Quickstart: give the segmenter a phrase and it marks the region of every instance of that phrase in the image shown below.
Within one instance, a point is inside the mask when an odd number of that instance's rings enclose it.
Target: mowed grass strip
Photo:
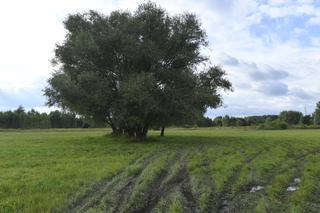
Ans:
[[[188,207],[204,213],[210,209],[227,212],[242,205],[249,205],[252,211],[280,210],[286,212],[298,211],[305,209],[314,213],[318,209],[317,198],[320,193],[319,183],[320,179],[319,165],[320,139],[320,130],[310,130],[262,131],[239,129],[198,128],[200,129],[169,129],[164,138],[157,137],[158,132],[151,131],[149,140],[141,142],[107,136],[108,130],[104,129],[78,130],[68,130],[0,131],[0,212],[60,212],[81,203],[81,198],[88,199],[92,196],[96,199],[98,211],[109,210],[111,201],[113,208],[129,212],[131,208],[153,210],[157,213],[160,209],[171,212],[183,212],[190,200],[194,203]],[[114,193],[124,191],[127,202],[112,201],[108,193],[101,191],[101,197],[93,189],[97,186],[102,186]],[[288,193],[286,189],[297,175],[301,180],[298,191]],[[255,185],[263,185],[264,189],[254,194],[249,192],[250,188]],[[157,189],[147,189],[156,186],[162,194],[155,195]],[[148,194],[145,201],[141,194]],[[95,211],[95,204],[89,210]],[[184,176],[189,181],[182,181]],[[303,160],[303,167],[299,166]],[[171,185],[177,183],[177,187]]]

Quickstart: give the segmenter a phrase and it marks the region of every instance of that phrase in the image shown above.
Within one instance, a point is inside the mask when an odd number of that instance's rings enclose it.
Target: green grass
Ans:
[[[85,187],[103,178],[114,175],[129,164],[133,160],[142,154],[147,152],[155,147],[154,145],[146,146],[139,144],[131,143],[125,140],[102,136],[107,133],[105,130],[77,131],[13,131],[0,133],[0,212],[44,212],[55,209],[59,210],[70,197],[71,193],[82,187]]]
[[[319,199],[320,193],[320,130],[301,130],[267,131],[236,129],[215,129],[170,129],[166,132],[167,136],[163,138],[158,137],[158,132],[151,132],[149,140],[141,142],[107,136],[108,130],[103,129],[75,130],[28,130],[24,131],[8,130],[0,130],[0,212],[21,212],[104,211],[125,212],[144,210],[156,212],[206,212],[211,209],[244,212],[316,212],[320,207]],[[294,178],[300,178],[299,189],[294,192],[287,192],[287,187],[293,184]],[[265,186],[263,190],[250,194],[251,187],[257,185]]]

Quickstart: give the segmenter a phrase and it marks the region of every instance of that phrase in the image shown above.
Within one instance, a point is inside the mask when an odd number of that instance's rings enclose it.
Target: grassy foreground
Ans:
[[[107,130],[70,130],[0,131],[0,212],[318,212],[320,208],[320,130],[261,131],[233,129],[169,129],[165,138],[156,137],[153,131],[149,140],[144,142],[131,141],[124,138],[116,138],[105,136]],[[250,193],[258,185],[259,190]]]

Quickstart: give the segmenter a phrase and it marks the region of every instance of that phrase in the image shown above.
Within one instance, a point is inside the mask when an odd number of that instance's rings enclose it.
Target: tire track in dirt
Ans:
[[[318,154],[320,153],[320,149],[316,149],[318,150],[312,150],[307,152],[303,154],[298,156],[290,154],[291,150],[289,150],[287,154],[283,160],[280,163],[278,167],[274,167],[270,172],[270,173],[267,177],[265,183],[266,186],[270,184],[278,174],[282,174],[289,170],[293,168],[297,168],[297,176],[301,175],[301,171],[303,168],[305,162],[305,158],[309,156],[309,155]],[[281,168],[287,160],[288,160],[291,159],[298,162],[299,163],[287,167]]]
[[[233,198],[234,202],[233,212],[238,212],[234,210],[244,210],[240,212],[255,212],[254,208],[255,209],[259,200],[265,193],[265,191],[263,190],[259,192],[251,193],[248,191],[254,186],[260,185],[265,188],[267,186],[271,184],[277,174],[278,174],[284,169],[281,169],[288,159],[290,159],[290,153],[291,152],[287,151],[283,158],[276,165],[271,168],[266,176],[262,176],[260,180],[256,183],[252,184],[253,183],[249,183],[238,190],[238,191]],[[236,202],[239,201],[241,202]]]
[[[186,168],[184,168],[182,172],[185,176],[185,178],[182,184],[181,183],[181,187],[180,192],[181,190],[182,194],[186,200],[186,204],[185,205],[192,213],[200,211],[198,209],[197,201],[192,192],[191,188],[191,184],[189,175]]]
[[[117,195],[117,199],[115,200],[114,208],[108,209],[106,209],[106,212],[112,212],[116,213],[126,211],[122,208],[124,207],[126,202],[129,200],[132,193],[132,191],[139,177],[142,173],[145,168],[151,163],[159,157],[160,157],[169,153],[158,153],[155,155],[153,155],[145,161],[141,167],[140,171],[132,177],[130,177],[129,181],[121,187],[120,187],[114,191],[114,194]],[[115,197],[111,197],[111,200],[115,199],[113,198]],[[160,177],[162,175],[161,173]]]
[[[129,212],[122,208],[129,199],[132,194],[132,190],[135,185],[137,180],[143,171],[152,161],[161,156],[158,152],[157,154],[151,154],[145,158],[142,166],[138,173],[126,180],[118,186],[116,186],[121,182],[123,177],[125,177],[126,168],[116,175],[94,185],[90,192],[74,204],[69,210],[69,212],[86,212],[98,208],[99,210],[103,210],[107,212]],[[146,192],[147,198],[147,204],[141,209],[137,209],[130,212],[151,212],[161,198],[170,192],[174,188],[178,187],[186,198],[188,204],[193,203],[189,208],[194,209],[196,205],[196,200],[190,192],[190,183],[185,163],[176,177],[172,177],[170,181],[165,185],[163,184],[164,180],[168,177],[170,168],[176,163],[180,161],[182,157],[186,153],[185,150],[177,150],[175,157],[167,162],[164,171],[161,173],[150,187],[150,191]],[[141,160],[141,158],[137,158],[133,164],[135,164]],[[109,205],[103,206],[104,202],[108,202]],[[102,205],[101,209],[98,205]]]
[[[316,179],[314,189],[311,196],[309,196],[307,200],[304,203],[304,212],[313,213],[319,213],[320,205],[319,199],[320,195],[320,176],[318,175],[317,174],[314,178]],[[319,154],[318,152],[317,154]]]
[[[203,157],[202,166],[205,168],[199,183],[206,187],[210,188],[210,192],[208,200],[208,204],[201,212],[236,212],[248,202],[254,201],[251,195],[248,191],[252,182],[239,188],[236,192],[232,191],[232,187],[236,182],[240,174],[244,167],[252,163],[255,159],[268,150],[264,149],[252,154],[245,156],[245,163],[235,168],[233,173],[227,180],[220,192],[215,192],[213,177],[209,173],[211,162],[208,157],[207,146],[203,145],[196,150],[181,148],[172,151],[171,153],[176,152],[174,157],[167,161],[163,170],[154,181],[145,193],[147,202],[143,207],[130,211],[123,208],[132,195],[132,192],[137,180],[145,168],[154,160],[158,157],[169,153],[151,153],[150,155],[135,159],[132,164],[137,164],[141,161],[139,171],[130,176],[125,176],[126,168],[112,177],[107,178],[95,184],[90,191],[72,205],[68,212],[87,212],[94,209],[103,210],[106,212],[151,212],[156,206],[160,200],[175,191],[179,191],[183,197],[183,202],[186,212],[200,212],[199,201],[199,199],[192,189],[191,177],[188,170],[188,161],[195,152],[201,152]],[[293,167],[287,167],[283,166],[286,161],[293,158],[297,161],[304,160],[308,155],[320,153],[320,150],[312,150],[305,153],[300,156],[290,155],[290,149],[285,156],[275,167],[271,168],[267,175],[262,178],[263,187],[271,184],[275,176],[285,172]],[[179,172],[174,176],[170,177],[171,173],[170,172],[172,168],[176,163],[180,167]],[[301,163],[293,165],[298,168],[296,177],[301,176],[301,172],[304,163]],[[283,197],[284,202],[289,197]],[[240,204],[238,199],[244,202]],[[169,181],[166,180],[171,177]]]
[[[145,160],[138,173],[137,173],[133,176],[129,178],[129,181],[125,181],[127,182],[121,187],[120,187],[114,191],[114,195],[115,194],[118,196],[115,202],[114,207],[113,209],[108,209],[105,211],[110,212],[114,212],[116,213],[121,211],[121,209],[126,201],[128,200],[131,194],[131,192],[138,178],[146,167],[151,163],[158,157],[162,156],[163,152],[162,154],[157,153],[156,155],[151,155],[151,157]],[[113,199],[114,199],[114,197],[110,198]]]
[[[204,209],[201,210],[201,212],[212,212],[213,208],[214,210],[216,205],[215,203],[216,195],[215,191],[215,187],[214,180],[210,174],[210,161],[208,156],[207,147],[206,148],[204,144],[203,146],[201,146],[200,150],[204,155],[204,162],[202,166],[206,168],[205,169],[204,178],[202,179],[206,180],[205,184],[210,187],[210,191],[208,199],[208,205],[206,205]]]
[[[179,168],[179,173],[175,176],[169,177],[171,168],[175,165],[175,163],[182,161],[183,163],[183,158],[186,154],[186,150],[177,150],[177,152],[175,158],[169,161],[167,164],[165,171],[155,182],[151,188],[151,190],[149,193],[148,202],[145,208],[141,209],[137,212],[142,213],[151,212],[156,206],[162,197],[164,197],[170,193],[173,189],[179,187],[179,189],[188,176],[187,171],[182,162],[182,168]],[[169,178],[171,178],[167,181],[165,181]]]
[[[248,193],[252,186],[253,187],[252,183],[248,183],[237,190],[237,192],[231,197],[230,201],[230,206],[229,206],[224,210],[226,211],[219,211],[224,213],[229,212],[241,212],[242,208],[245,212],[254,212],[254,207],[255,209],[256,204],[254,204],[258,197],[262,195],[266,195],[264,191],[254,193],[257,195],[251,197],[251,193]],[[290,151],[289,149],[283,159],[279,161],[278,165],[270,169],[267,176],[263,177],[262,178],[261,183],[256,183],[265,187],[271,184],[274,179],[277,175],[286,171],[292,168],[292,166],[290,167],[286,167],[282,168],[289,158],[290,159],[295,158],[292,156],[290,156]],[[306,156],[310,153],[307,153],[299,157],[301,159],[305,156]],[[259,156],[256,156],[255,158],[250,161],[251,162]],[[314,151],[310,152],[313,153]]]
[[[117,197],[114,205],[110,205],[111,207],[113,206],[115,207],[107,210],[105,211],[107,212],[120,212],[120,208],[122,207],[123,203],[127,201],[129,198],[130,193],[139,175],[141,174],[142,170],[138,174],[130,178],[130,180],[121,188],[114,193]],[[111,202],[113,201],[109,201],[109,203]],[[110,199],[114,199],[114,196],[113,198]],[[107,202],[106,200],[105,202]]]
[[[277,173],[278,174],[280,171],[280,169],[283,165],[289,158],[288,151],[285,156],[279,161],[277,166],[272,167],[266,176],[261,177],[261,180],[255,183],[249,182],[244,185],[240,186],[233,194],[230,188],[226,191],[229,191],[229,197],[227,192],[227,199],[225,201],[224,199],[220,200],[220,207],[217,212],[225,213],[228,212],[254,212],[254,207],[255,209],[257,198],[262,195],[260,192],[252,193],[249,192],[252,187],[258,185],[266,186],[270,184]],[[241,166],[234,174],[235,178],[231,176],[231,184],[226,184],[227,188],[232,186],[236,181],[242,169],[247,165],[251,165],[254,160],[258,158],[261,154],[266,153],[270,151],[268,146],[251,157],[247,157],[246,163]],[[226,195],[226,193],[222,194]]]
[[[179,174],[179,179],[180,177],[181,182],[179,187],[182,194],[186,201],[185,205],[187,209],[193,213],[195,212],[199,212],[199,208],[197,204],[197,201],[192,192],[191,186],[191,182],[189,173],[187,167],[187,159],[190,158],[191,153],[189,152],[185,157],[184,155],[181,166],[181,170]]]
[[[305,212],[307,212],[314,213],[319,212],[320,206],[319,200],[320,194],[320,184],[317,184],[314,189],[314,190],[312,194],[308,199],[305,204],[305,206],[308,208],[305,208]],[[319,155],[320,153],[320,149],[317,149],[312,151],[311,150],[310,155]],[[314,178],[316,179],[315,183],[320,183],[320,176],[318,175],[317,174]]]
[[[286,189],[290,186],[297,186],[299,187],[300,182],[296,182],[295,183],[295,179],[300,179],[300,181],[301,181],[303,173],[305,162],[306,164],[307,158],[311,155],[313,155],[320,154],[320,149],[314,149],[316,150],[307,151],[307,152],[297,156],[296,155],[292,156],[292,158],[295,162],[295,164],[289,167],[284,169],[279,172],[279,175],[284,174],[290,169],[294,169],[294,173],[293,173],[291,181],[286,183],[282,189]],[[280,196],[279,197],[278,203],[282,205],[275,205],[270,207],[269,211],[274,212],[284,212],[289,209],[289,205],[285,205],[290,203],[289,201],[294,192],[290,192],[286,191],[286,193],[284,193]],[[319,190],[319,194],[320,196],[320,192]],[[310,204],[307,206],[311,206]],[[268,197],[267,194],[266,197]]]
[[[123,176],[126,171],[127,168],[124,168],[114,176],[106,178],[99,182],[93,185],[89,192],[84,195],[69,208],[68,212],[86,212],[88,209],[93,208],[99,205],[102,199],[107,193],[111,191],[111,188],[115,185],[120,181],[119,177]],[[133,163],[131,164],[135,164],[142,160],[143,160],[143,168],[152,161],[155,157],[156,156],[158,156],[158,153],[152,153],[147,156],[145,156],[135,159]],[[126,186],[130,185],[130,184],[136,177],[131,178],[126,185]],[[137,175],[135,176],[137,176],[142,172],[142,168]]]
[[[183,155],[182,153],[180,159],[181,163],[179,163],[179,170],[178,174],[174,176],[167,182],[165,181],[161,183],[162,190],[163,190],[161,195],[155,205],[149,207],[145,212],[153,212],[153,211],[157,205],[161,198],[166,198],[169,204],[172,201],[167,199],[171,198],[170,197],[170,195],[173,195],[177,193],[181,195],[182,196],[183,208],[184,206],[183,212],[188,213],[194,213],[199,212],[198,200],[197,200],[192,191],[192,186],[189,172],[187,167],[188,161],[195,151],[193,149],[192,151],[188,150],[189,151],[184,151]],[[169,208],[169,205],[167,205],[167,208]]]
[[[229,177],[220,193],[218,193],[215,203],[216,203],[216,212],[220,212],[223,213],[228,212],[229,209],[228,206],[230,202],[234,197],[232,194],[232,186],[236,181],[240,174],[243,168],[250,163],[264,152],[267,151],[264,149],[262,150],[261,150],[251,156],[245,156],[246,160],[246,162],[235,169],[235,172]],[[244,155],[245,155],[242,149],[240,152]]]

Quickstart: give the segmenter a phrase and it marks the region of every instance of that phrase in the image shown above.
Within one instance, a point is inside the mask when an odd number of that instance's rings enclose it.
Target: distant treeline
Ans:
[[[17,110],[0,112],[0,128],[9,129],[22,129],[45,128],[80,128],[97,127],[101,127],[101,125],[98,125],[92,121],[82,117],[76,116],[76,114],[68,112],[62,112],[57,110],[49,113],[41,113],[34,110],[27,111],[21,106],[16,109]]]
[[[249,126],[254,126],[263,129],[285,129],[289,126],[302,127],[311,127],[315,126],[320,127],[320,102],[318,102],[315,112],[310,115],[304,115],[300,112],[296,111],[283,111],[278,115],[273,115],[251,116],[244,117],[220,116],[213,119],[206,117],[201,117],[195,121],[191,121],[184,127],[190,127],[194,126],[203,127],[226,127]],[[16,109],[17,110],[0,112],[0,128],[5,129],[15,129],[56,128],[74,128],[105,127],[108,125],[101,123],[97,123],[90,119],[80,116],[78,116],[74,113],[56,110],[49,113],[41,113],[34,110],[27,111],[21,106]],[[156,129],[159,127],[153,127]]]
[[[270,115],[256,116],[238,117],[234,117],[226,115],[224,116],[219,116],[213,119],[206,117],[202,118],[197,121],[196,125],[200,127],[220,126],[228,127],[231,126],[255,126],[263,123],[269,118],[273,120],[274,120],[278,119],[279,115]]]
[[[222,117],[222,116],[217,117],[213,119],[206,117],[201,118],[197,121],[196,125],[200,127],[206,127],[215,126],[222,127],[245,126],[256,126],[262,129],[285,129],[289,126],[301,126],[305,127],[310,126],[320,126],[320,105],[318,102],[316,111],[310,115],[304,115],[300,112],[296,111],[283,111],[278,115],[266,115],[258,116],[236,117],[231,117],[227,115]]]

